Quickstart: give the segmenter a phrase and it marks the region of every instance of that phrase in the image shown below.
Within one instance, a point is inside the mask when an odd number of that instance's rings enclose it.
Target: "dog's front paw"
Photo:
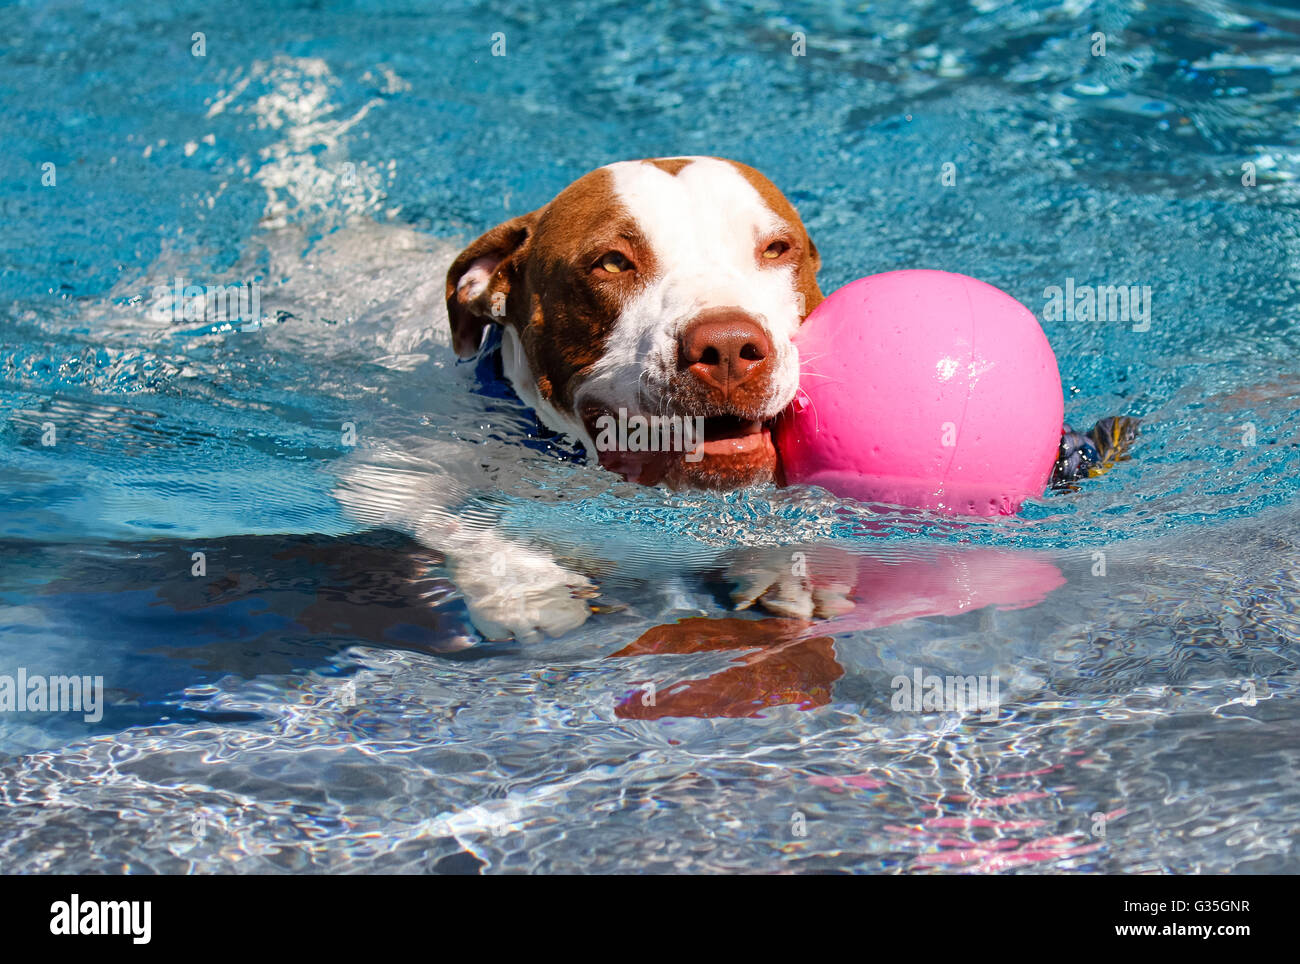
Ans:
[[[848,612],[856,608],[851,596],[856,580],[856,562],[849,553],[824,547],[797,549],[763,549],[745,550],[731,562],[726,571],[726,578],[734,584],[731,597],[736,610],[746,609],[756,603],[773,614],[801,619],[828,618]]]
[[[584,576],[565,568],[546,555],[521,546],[512,546],[495,551],[484,566],[480,560],[458,560],[452,566],[453,580],[463,593],[473,626],[488,640],[504,640],[512,637],[522,642],[536,642],[544,636],[558,637],[582,625],[591,613],[590,600],[597,594],[593,583]]]

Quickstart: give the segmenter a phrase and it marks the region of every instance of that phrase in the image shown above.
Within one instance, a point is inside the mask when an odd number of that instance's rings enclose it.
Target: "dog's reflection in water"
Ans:
[[[617,703],[616,715],[630,719],[658,719],[668,717],[755,717],[770,707],[792,705],[804,710],[826,705],[832,700],[832,685],[846,673],[835,655],[833,635],[877,628],[924,616],[952,616],[989,606],[1012,609],[1034,606],[1066,581],[1055,563],[1043,556],[999,550],[910,549],[888,554],[857,556],[837,549],[823,547],[792,551],[787,549],[752,551],[732,564],[728,575],[735,580],[747,568],[760,573],[795,562],[804,592],[834,595],[844,599],[843,614],[831,620],[719,618],[694,617],[653,628],[610,657],[689,654],[710,651],[737,651],[737,657],[724,669],[701,679],[689,679],[656,690],[648,680]]]
[[[653,654],[685,654],[705,651],[740,650],[731,666],[704,679],[690,680],[654,694],[648,689],[637,690],[618,704],[616,714],[622,718],[655,719],[666,717],[746,717],[758,715],[765,707],[793,704],[805,709],[828,704],[831,697],[831,684],[845,673],[835,658],[832,638],[824,635],[805,639],[800,636],[811,624],[805,621],[781,618],[751,619],[697,617],[653,628],[611,657],[623,657]]]

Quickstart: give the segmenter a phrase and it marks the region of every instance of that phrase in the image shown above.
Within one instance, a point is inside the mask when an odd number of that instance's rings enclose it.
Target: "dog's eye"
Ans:
[[[771,242],[762,253],[763,258],[769,260],[774,260],[781,257],[789,250],[790,246],[787,242],[780,240]]]
[[[633,265],[624,255],[617,251],[611,251],[601,256],[598,262],[598,267],[610,274],[617,274],[626,271],[633,270]]]

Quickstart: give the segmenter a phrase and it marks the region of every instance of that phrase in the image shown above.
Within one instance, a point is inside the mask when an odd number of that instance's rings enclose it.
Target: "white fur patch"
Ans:
[[[617,199],[632,215],[654,252],[657,269],[623,308],[607,339],[606,350],[579,391],[579,398],[590,395],[608,404],[639,412],[655,408],[676,368],[678,339],[686,324],[708,308],[737,307],[751,314],[765,327],[773,348],[772,390],[765,417],[774,416],[792,400],[798,381],[798,356],[791,340],[800,323],[794,265],[765,269],[756,262],[757,243],[786,226],[735,166],[721,160],[698,157],[672,175],[645,161],[630,161],[608,165]]]
[[[587,434],[579,418],[567,416],[543,398],[538,390],[536,377],[533,373],[518,334],[513,327],[507,325],[503,329],[501,351],[503,372],[522,401],[535,412],[543,425],[552,431],[567,435],[584,443],[588,453],[595,453],[594,442]]]
[[[488,257],[480,257],[471,263],[466,269],[457,283],[457,292],[466,301],[472,300],[480,296],[486,289],[490,281],[492,273],[500,262],[500,258]]]

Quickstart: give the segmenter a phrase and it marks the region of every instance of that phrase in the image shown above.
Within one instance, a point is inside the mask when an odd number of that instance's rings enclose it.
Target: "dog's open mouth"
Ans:
[[[699,448],[706,457],[735,455],[753,451],[764,444],[764,434],[768,429],[763,421],[744,419],[738,416],[724,415],[703,418],[703,441]]]
[[[583,408],[583,422],[595,444],[597,458],[601,466],[620,475],[626,480],[652,486],[663,482],[675,488],[730,489],[771,480],[775,469],[776,457],[767,421],[734,414],[699,416],[654,416],[620,410],[617,414],[602,407],[592,406]]]

